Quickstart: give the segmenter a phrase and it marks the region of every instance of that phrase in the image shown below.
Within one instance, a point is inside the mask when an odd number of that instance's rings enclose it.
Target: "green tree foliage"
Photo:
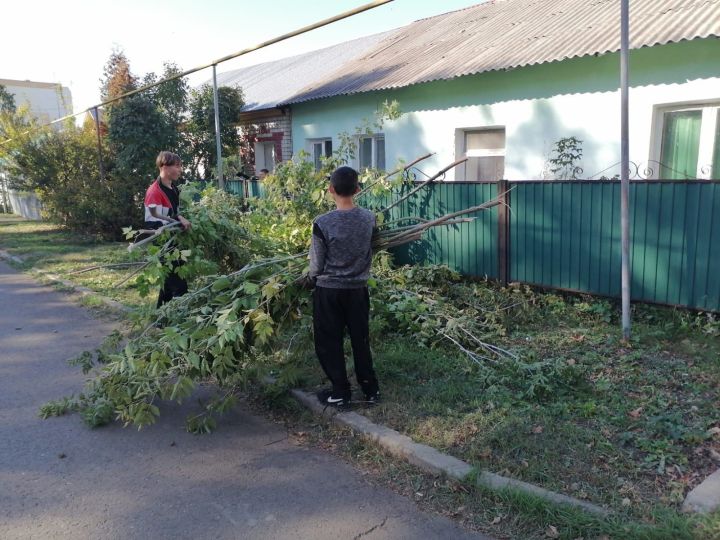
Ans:
[[[578,179],[578,175],[583,172],[579,165],[583,155],[582,141],[572,136],[559,139],[554,145],[553,156],[548,160],[550,165],[550,171],[557,180],[574,180]]]
[[[174,150],[188,161],[183,148],[181,133],[188,105],[190,91],[188,81],[184,78],[180,77],[146,90],[143,95],[152,102],[163,118],[163,122],[173,129],[166,144],[166,148]],[[163,72],[160,79],[164,80],[182,73],[182,69],[173,63],[165,63]],[[151,72],[144,77],[141,85],[145,86],[157,82],[158,78],[155,73]]]
[[[177,144],[177,133],[170,119],[162,113],[151,99],[144,95],[136,95],[124,99],[109,108],[107,138],[116,169],[116,174],[125,181],[140,181],[145,187],[156,174],[155,159],[161,150],[175,149]]]
[[[191,91],[189,106],[189,116],[184,133],[187,154],[193,157],[188,163],[191,176],[198,178],[210,179],[212,170],[216,163],[216,150],[213,91],[210,85],[203,85],[200,89]],[[221,87],[218,90],[219,112],[221,132],[222,154],[227,156],[238,154],[241,143],[241,138],[236,125],[240,120],[241,109],[244,104],[241,88]]]
[[[94,123],[88,122],[80,129],[69,123],[60,131],[32,130],[30,135],[22,135],[32,123],[28,116],[3,110],[0,114],[0,136],[14,139],[13,143],[0,147],[0,159],[9,160],[16,187],[37,191],[43,199],[49,217],[70,228],[117,238],[123,226],[140,224],[142,217],[142,202],[145,190],[157,173],[155,158],[162,149],[177,152],[189,166],[191,176],[199,177],[198,170],[208,179],[215,164],[214,113],[212,89],[207,86],[191,93],[186,79],[180,77],[143,92],[114,101],[104,108],[104,127],[101,131],[104,175],[100,181],[97,139]],[[114,50],[106,63],[101,81],[102,100],[114,99],[134,89],[157,81],[158,76],[152,72],[141,79],[132,73],[130,62],[122,51]],[[223,155],[237,154],[239,139],[236,127],[243,102],[241,90],[221,87],[219,100],[222,131]],[[166,63],[162,75],[163,80],[183,72],[178,65]]]
[[[135,206],[136,201],[126,199],[128,195],[123,185],[116,182],[100,182],[96,134],[91,127],[78,128],[72,123],[68,123],[63,130],[44,129],[17,139],[14,149],[7,157],[6,164],[14,188],[37,191],[43,201],[46,215],[69,229],[88,234],[98,233],[110,237],[118,235],[117,224],[127,220],[128,206]]]
[[[114,49],[104,68],[103,77],[101,80],[101,97],[103,101],[113,99],[137,88],[137,77],[131,74],[129,61],[122,50]]]
[[[181,269],[192,282],[192,291],[160,308],[157,320],[131,339],[121,351],[94,359],[86,357],[81,361],[86,370],[98,369],[81,395],[44,406],[40,413],[44,416],[62,414],[69,410],[77,410],[92,427],[117,420],[140,428],[152,424],[160,413],[159,400],[185,400],[199,384],[210,383],[219,390],[216,396],[204,404],[204,412],[187,420],[190,432],[210,432],[214,426],[213,416],[230,408],[237,389],[271,370],[281,373],[278,378],[283,384],[296,384],[301,367],[289,355],[290,343],[310,339],[310,299],[301,279],[307,268],[307,250],[313,218],[330,208],[324,171],[315,171],[312,164],[303,160],[283,163],[280,172],[267,178],[267,197],[250,202],[257,205],[249,213],[223,199],[230,196],[209,188],[199,202],[187,206],[187,214],[194,225],[190,232],[163,233],[149,250],[147,268],[137,284],[146,291],[158,283],[173,260],[187,261]],[[464,306],[458,313],[459,301],[478,296],[466,289],[449,303],[431,295],[433,284],[447,283],[452,274],[447,270],[393,274],[385,254],[376,258],[376,271],[383,273],[386,288],[374,284],[378,310],[386,311],[378,321],[378,329],[422,335],[422,342],[430,345],[449,339],[465,349],[486,347],[473,357],[514,358],[482,341],[503,328],[487,307]],[[405,227],[377,232],[373,249],[383,249],[377,239],[402,236]],[[207,274],[219,270],[222,274]]]
[[[15,100],[13,94],[9,93],[4,85],[0,85],[0,113],[7,113],[14,114],[16,111],[16,105]]]

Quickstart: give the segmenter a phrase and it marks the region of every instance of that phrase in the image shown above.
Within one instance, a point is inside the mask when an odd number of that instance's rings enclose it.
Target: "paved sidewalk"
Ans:
[[[318,450],[291,445],[282,428],[241,409],[221,420],[219,431],[209,436],[194,436],[184,431],[184,418],[193,405],[165,405],[158,424],[140,432],[115,425],[93,430],[84,426],[77,415],[41,420],[36,414],[42,403],[80,390],[84,379],[78,368],[69,367],[65,360],[97,345],[113,325],[97,320],[63,295],[0,263],[0,471],[0,538],[145,539],[179,538],[306,539],[473,539],[486,538],[460,529],[451,520],[422,513],[411,501],[384,489],[368,485],[357,471],[336,457]]]

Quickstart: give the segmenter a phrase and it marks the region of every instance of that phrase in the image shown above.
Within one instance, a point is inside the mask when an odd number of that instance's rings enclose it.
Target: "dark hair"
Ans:
[[[259,172],[263,172],[267,174],[269,174],[269,170],[265,168],[261,168]]]
[[[330,182],[338,196],[349,196],[354,195],[357,190],[359,184],[358,177],[358,172],[352,168],[347,166],[343,166],[336,169],[332,174],[330,178]]]
[[[156,159],[156,164],[159,169],[163,166],[180,165],[182,161],[180,157],[176,154],[169,151],[161,151],[158,155]]]

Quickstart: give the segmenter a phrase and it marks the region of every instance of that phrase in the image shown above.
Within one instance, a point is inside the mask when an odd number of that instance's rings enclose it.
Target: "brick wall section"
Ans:
[[[292,158],[292,147],[291,118],[289,113],[252,121],[241,122],[239,127],[242,139],[240,154],[248,172],[255,174],[255,142],[275,142],[275,152],[276,164]]]

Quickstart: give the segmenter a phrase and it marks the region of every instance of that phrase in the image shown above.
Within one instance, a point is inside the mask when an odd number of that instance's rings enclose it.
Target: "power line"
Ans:
[[[376,0],[369,3],[312,24],[241,50],[235,53],[222,57],[207,64],[199,66],[153,83],[90,107],[81,111],[60,118],[33,128],[22,133],[24,135],[40,129],[66,120],[103,106],[139,93],[164,83],[181,78],[196,72],[219,64],[246,54],[316,29],[374,8],[391,2],[394,0]],[[0,143],[0,147],[15,139],[10,138]]]

